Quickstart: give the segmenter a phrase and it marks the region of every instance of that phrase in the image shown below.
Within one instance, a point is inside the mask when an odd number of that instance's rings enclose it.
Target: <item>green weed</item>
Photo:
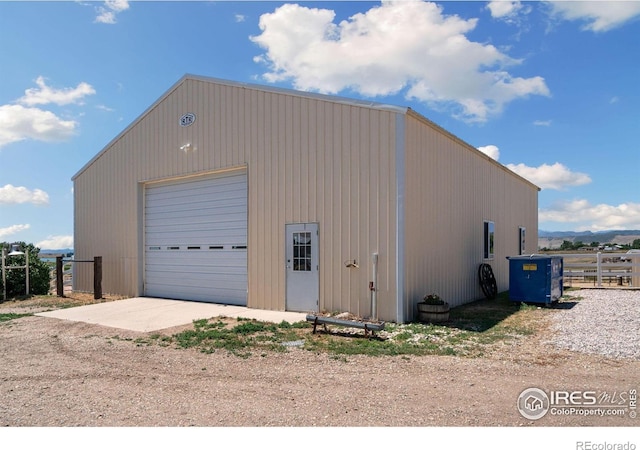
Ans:
[[[34,314],[28,313],[23,314],[13,313],[1,313],[0,316],[0,322],[3,322],[12,320],[33,315]]]

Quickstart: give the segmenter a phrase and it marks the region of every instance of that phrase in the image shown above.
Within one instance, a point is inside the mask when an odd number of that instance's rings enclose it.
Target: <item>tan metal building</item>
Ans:
[[[186,75],[74,175],[74,226],[76,259],[103,256],[103,292],[132,296],[152,296],[243,305],[260,309],[320,312],[347,311],[362,317],[371,317],[373,299],[378,319],[407,323],[415,318],[415,304],[427,293],[436,292],[453,306],[483,298],[477,274],[481,262],[492,266],[500,290],[508,289],[508,256],[536,252],[539,188],[410,109],[330,96]],[[92,290],[92,269],[79,264],[74,278],[75,290]]]

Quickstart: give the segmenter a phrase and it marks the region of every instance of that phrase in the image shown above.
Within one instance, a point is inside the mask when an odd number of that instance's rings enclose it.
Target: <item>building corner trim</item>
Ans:
[[[405,323],[405,270],[404,266],[405,256],[405,156],[405,114],[396,114],[396,121],[395,152],[396,177],[396,266],[396,319],[397,323]]]

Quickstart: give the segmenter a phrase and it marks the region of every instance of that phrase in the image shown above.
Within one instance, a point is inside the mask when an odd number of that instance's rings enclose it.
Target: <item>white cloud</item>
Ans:
[[[101,110],[104,111],[109,112],[113,112],[116,110],[105,105],[99,104],[101,105],[97,105],[96,108]]]
[[[629,21],[640,16],[640,2],[634,1],[547,1],[550,6],[552,15],[569,21],[579,20],[587,23],[583,27],[584,30],[589,30],[595,32],[601,32],[608,31],[623,25]]]
[[[578,186],[590,183],[593,180],[586,174],[578,172],[573,172],[561,163],[557,162],[552,165],[544,164],[538,167],[530,167],[523,164],[507,164],[506,167],[535,184],[543,189],[563,190],[565,188],[571,186]]]
[[[104,5],[96,8],[98,15],[94,21],[98,23],[111,24],[116,24],[116,15],[128,9],[129,8],[129,4],[128,0],[105,0]]]
[[[238,23],[245,22],[246,18],[246,16],[241,14],[236,14],[235,17],[235,21]]]
[[[59,235],[57,236],[48,236],[47,239],[41,241],[35,244],[35,246],[41,249],[51,249],[53,250],[58,249],[73,248],[74,241],[72,235]]]
[[[3,187],[0,187],[0,205],[5,204],[14,204],[31,203],[35,205],[45,205],[49,204],[49,196],[45,191],[38,189],[30,190],[25,187],[18,187],[8,184]]]
[[[536,126],[550,126],[552,122],[551,120],[537,120],[532,123]]]
[[[22,98],[18,99],[18,103],[23,105],[30,106],[54,103],[58,105],[75,104],[82,104],[82,100],[85,96],[97,93],[92,86],[85,82],[81,82],[74,88],[53,89],[46,85],[44,77],[40,76],[36,80],[37,88],[26,89],[25,94]]]
[[[497,146],[493,145],[486,145],[488,146],[478,147],[478,150],[495,160],[499,160],[499,156],[500,154],[499,149]]]
[[[30,228],[30,224],[19,224],[3,228],[0,228],[0,239],[4,239],[6,237],[20,232],[26,230]]]
[[[99,13],[95,20],[96,23],[113,24],[117,23],[116,22],[116,17],[114,12],[102,7],[97,8],[97,9]]]
[[[616,206],[604,204],[593,205],[584,199],[556,203],[549,208],[539,210],[539,221],[544,222],[575,223],[581,223],[580,228],[587,230],[598,231],[616,229],[640,229],[640,203],[624,203]]]
[[[77,122],[70,120],[64,120],[55,115],[54,113],[36,108],[29,108],[19,105],[0,105],[0,147],[4,146],[8,144],[26,139],[33,139],[48,142],[62,141],[67,139],[74,135],[77,127]]]
[[[434,108],[448,110],[456,117],[469,122],[484,122],[492,115],[500,113],[505,105],[514,100],[532,95],[551,95],[542,77],[521,78],[512,76],[505,69],[521,62],[501,52],[493,45],[469,41],[465,35],[476,27],[477,19],[465,20],[457,16],[445,16],[437,4],[421,1],[383,1],[381,5],[336,24],[334,10],[309,8],[294,4],[285,4],[271,13],[262,15],[259,24],[262,33],[250,39],[267,51],[253,60],[266,64],[269,70],[263,77],[270,82],[291,80],[296,88],[334,94],[346,89],[352,89],[365,96],[393,95],[404,90],[406,97],[424,102]]]
[[[510,16],[516,13],[520,9],[523,7],[520,1],[493,0],[488,3],[487,7],[490,11],[493,18],[501,18],[506,16]]]
[[[105,5],[109,8],[117,12],[121,12],[128,9],[129,8],[129,4],[128,0],[105,0]]]
[[[55,104],[59,105],[82,104],[84,97],[95,94],[95,89],[86,82],[81,82],[74,88],[55,89],[47,86],[44,77],[40,76],[36,80],[37,88],[32,88],[25,90],[25,95],[17,100],[15,104],[0,105],[0,147],[8,144],[26,139],[33,139],[48,142],[63,141],[74,135],[78,124],[73,120],[64,120],[52,112],[34,107],[34,105]]]

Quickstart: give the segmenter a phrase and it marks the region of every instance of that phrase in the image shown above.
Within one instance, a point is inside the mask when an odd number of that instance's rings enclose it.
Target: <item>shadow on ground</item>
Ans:
[[[449,321],[439,325],[471,331],[482,332],[490,329],[520,310],[520,303],[513,302],[509,299],[508,292],[502,292],[494,299],[483,299],[450,309]]]
[[[490,329],[519,311],[525,308],[547,307],[550,309],[571,309],[579,302],[561,299],[560,301],[548,306],[540,304],[527,304],[510,300],[508,291],[500,293],[495,299],[483,299],[453,308],[450,311],[449,321],[439,325],[470,331],[482,332]]]

